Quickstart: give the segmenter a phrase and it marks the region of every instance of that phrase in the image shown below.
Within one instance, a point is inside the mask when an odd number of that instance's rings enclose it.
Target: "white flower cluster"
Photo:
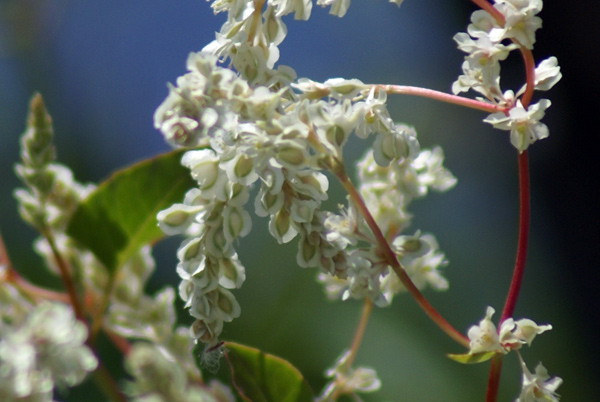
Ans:
[[[150,247],[146,246],[133,256],[121,269],[119,273],[119,280],[115,283],[110,299],[109,307],[105,314],[103,324],[105,328],[123,337],[140,341],[150,342],[154,348],[158,348],[163,356],[171,361],[176,362],[180,369],[184,370],[190,378],[197,378],[201,375],[190,352],[193,347],[187,328],[182,326],[176,327],[176,315],[174,303],[176,293],[172,287],[166,287],[153,296],[146,295],[144,289],[149,278],[153,273],[155,266]],[[89,281],[89,288],[97,288],[102,289],[106,287],[108,278],[102,275],[103,271],[94,271],[97,273]]]
[[[109,304],[102,323],[104,329],[124,337],[148,341],[181,367],[192,378],[199,378],[200,374],[189,351],[193,346],[185,327],[175,328],[174,289],[166,288],[153,297],[144,294],[144,287],[155,267],[149,245],[143,248],[121,267],[114,284],[108,283],[111,279],[107,270],[90,251],[73,241],[65,232],[67,224],[76,207],[94,187],[90,185],[83,185],[75,180],[71,171],[65,166],[55,163],[51,121],[39,96],[34,96],[27,130],[22,138],[22,164],[16,166],[17,173],[28,188],[15,191],[23,218],[36,227],[51,232],[55,247],[68,266],[71,273],[93,304],[102,305],[100,301],[108,287],[112,287]],[[14,400],[7,395],[25,395],[26,385],[18,385],[25,381],[40,382],[43,392],[30,387],[29,400],[50,400],[55,385],[77,385],[87,372],[94,369],[84,353],[92,353],[83,343],[87,337],[87,329],[83,323],[77,322],[66,312],[69,308],[62,305],[38,305],[21,295],[17,289],[6,283],[0,288],[1,322],[11,324],[0,327],[3,349],[1,360],[0,377],[4,376],[0,385],[0,400]],[[64,372],[44,370],[42,374],[29,373],[37,368],[34,353],[39,354],[35,342],[47,343],[56,359],[73,358],[73,369],[66,367]],[[54,252],[46,237],[35,241],[35,249],[43,259],[51,272],[60,275]],[[48,326],[47,331],[55,337],[45,342],[42,325]],[[46,314],[48,320],[56,319],[55,326],[39,317]],[[2,267],[0,278],[7,276]],[[39,329],[32,330],[30,325],[38,325]],[[40,357],[42,365],[48,359]],[[70,374],[70,370],[75,370],[77,374]],[[12,347],[16,352],[9,352]]]
[[[488,307],[486,311],[486,317],[476,326],[472,326],[468,331],[468,336],[470,340],[470,353],[495,352],[499,352],[504,354],[516,349],[520,349],[523,344],[531,345],[535,336],[551,329],[552,325],[545,325],[539,326],[530,319],[522,319],[515,321],[511,318],[504,320],[501,325],[499,332],[492,322],[491,318],[495,311],[492,307]]]
[[[516,402],[526,402],[549,401],[557,402],[559,398],[555,391],[563,381],[558,377],[550,378],[544,366],[540,363],[536,368],[535,375],[530,372],[518,351],[524,344],[530,346],[536,336],[552,329],[552,325],[538,325],[530,319],[521,319],[516,321],[510,317],[501,323],[499,331],[491,319],[495,311],[492,307],[488,307],[485,316],[478,325],[472,327],[467,331],[470,342],[470,354],[493,352],[506,354],[513,350],[517,352],[523,373],[523,381],[521,394]]]
[[[540,121],[550,104],[550,100],[544,99],[533,105],[523,105],[518,98],[523,94],[526,88],[521,88],[516,94],[511,90],[503,92],[500,87],[500,61],[505,60],[511,51],[523,48],[532,49],[535,42],[535,31],[541,27],[541,20],[537,15],[542,9],[542,0],[495,0],[494,8],[504,17],[502,23],[485,10],[476,10],[471,17],[471,23],[468,27],[468,33],[459,33],[454,37],[459,49],[467,54],[462,66],[463,73],[453,85],[452,90],[454,94],[471,90],[478,92],[489,102],[510,109],[507,114],[501,112],[492,114],[484,120],[500,130],[509,130],[511,143],[521,152],[537,140],[548,137],[548,127]],[[539,64],[535,71],[534,89],[542,91],[550,90],[560,79],[561,74],[555,57],[550,57]]]
[[[194,383],[189,381],[184,369],[163,350],[151,344],[143,342],[138,342],[132,348],[131,352],[126,356],[125,367],[135,380],[126,384],[126,391],[133,402],[234,402],[235,398],[230,390],[214,379],[209,384]]]
[[[446,264],[445,256],[439,251],[436,239],[431,235],[418,232],[413,235],[400,234],[409,226],[411,216],[406,209],[413,199],[425,196],[430,188],[440,191],[445,191],[455,185],[456,179],[449,171],[442,166],[443,152],[439,147],[432,150],[416,151],[416,155],[411,155],[403,159],[396,159],[384,167],[376,163],[375,151],[369,151],[358,164],[358,169],[360,185],[359,190],[369,211],[386,237],[391,240],[391,245],[400,262],[417,288],[422,289],[429,286],[437,290],[444,290],[448,288],[448,282],[441,275],[438,269]],[[405,289],[397,276],[382,257],[375,241],[363,224],[358,224],[356,211],[350,209],[351,213],[340,216],[331,214],[325,221],[325,238],[346,251],[346,271],[319,274],[319,280],[326,285],[326,290],[330,298],[363,298],[367,296],[379,306],[390,305],[394,295]],[[415,138],[414,130],[405,126],[398,126],[399,130],[411,133],[410,138]],[[345,247],[349,245],[356,246],[360,241],[368,243],[368,247]]]
[[[523,373],[522,390],[520,396],[515,402],[558,402],[560,398],[558,394],[554,391],[562,384],[562,379],[559,377],[550,377],[545,367],[540,363],[536,366],[535,373],[531,373],[525,364],[520,355],[518,355]]]
[[[70,308],[62,304],[54,303],[43,303],[32,309],[21,321],[8,324],[3,321],[0,330],[0,399],[6,401],[27,400],[44,402],[53,400],[53,391],[55,387],[73,386],[81,383],[88,373],[96,369],[98,362],[92,352],[85,344],[87,337],[87,327],[76,320]]]
[[[26,131],[21,138],[21,163],[15,166],[16,174],[27,187],[15,190],[15,196],[19,204],[19,211],[23,219],[37,229],[46,227],[54,231],[63,232],[68,221],[81,199],[94,188],[89,185],[82,185],[74,180],[72,172],[65,166],[55,162],[55,148],[54,150],[52,120],[46,109],[41,96],[37,93],[31,100],[29,117]]]
[[[249,186],[259,186],[253,205],[256,215],[269,218],[269,232],[281,244],[299,237],[297,261],[301,267],[318,267],[324,282],[340,282],[340,297],[369,298],[379,305],[387,305],[402,286],[390,279],[389,269],[377,252],[379,245],[352,205],[340,214],[320,211],[321,203],[327,199],[328,179],[321,171],[343,169],[342,148],[353,131],[361,139],[375,134],[374,150],[366,164],[392,166],[390,176],[366,178],[364,194],[381,224],[396,227],[391,240],[407,225],[407,212],[401,218],[402,222],[386,223],[386,219],[397,219],[398,207],[407,205],[410,199],[424,195],[429,187],[440,190],[450,188],[456,180],[442,166],[442,150],[421,151],[413,129],[393,123],[386,106],[387,96],[383,90],[368,86],[358,80],[332,79],[320,84],[303,78],[292,84],[296,73],[288,67],[273,68],[278,56],[277,46],[286,34],[281,16],[294,12],[297,18],[308,19],[312,3],[308,1],[267,1],[265,11],[257,10],[253,1],[214,1],[213,8],[217,11],[228,11],[228,19],[215,40],[200,52],[190,54],[187,64],[189,72],[179,78],[155,113],[154,123],[171,145],[191,149],[182,157],[182,164],[188,167],[199,186],[188,192],[184,201],[158,213],[159,225],[167,235],[184,234],[188,236],[179,249],[177,271],[181,279],[179,292],[196,321],[192,326],[193,336],[213,348],[224,324],[240,315],[240,307],[230,290],[241,286],[245,278],[245,271],[234,248],[234,240],[248,234],[251,228],[250,214],[243,208],[249,199]],[[417,252],[404,250],[398,245],[398,255],[405,260],[421,287],[428,283],[440,289],[448,286],[435,270],[444,262],[433,238],[425,236],[415,241],[424,245]],[[346,10],[347,2],[323,1],[317,4],[328,5],[340,16]],[[236,72],[218,65],[219,58],[229,59]],[[391,199],[374,194],[387,190]],[[389,206],[378,206],[377,197]]]
[[[332,380],[326,385],[322,394],[314,401],[319,402],[324,402],[337,399],[340,395],[351,394],[358,392],[365,393],[370,392],[374,392],[380,389],[381,383],[375,370],[370,368],[360,367],[354,369],[347,363],[350,356],[350,351],[346,351],[342,355],[335,363],[333,367],[327,370],[326,376]]]

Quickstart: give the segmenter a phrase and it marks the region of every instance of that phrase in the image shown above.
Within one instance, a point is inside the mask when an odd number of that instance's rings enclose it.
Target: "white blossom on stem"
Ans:
[[[562,384],[563,380],[559,377],[550,377],[545,367],[540,363],[536,366],[535,373],[531,373],[519,353],[519,359],[523,373],[522,388],[519,398],[517,398],[515,402],[559,402],[560,396],[556,393],[556,389]]]
[[[526,110],[518,100],[516,106],[510,109],[508,115],[500,112],[489,115],[484,121],[491,124],[498,129],[510,131],[510,138],[511,144],[521,152],[525,150],[532,144],[538,140],[548,137],[549,133],[548,127],[540,121],[544,117],[546,109],[550,106],[551,102],[546,99],[542,99],[537,103],[529,106]]]
[[[468,337],[470,341],[470,354],[489,352],[494,352],[506,354],[512,350],[519,350],[523,344],[530,346],[535,336],[552,329],[552,325],[538,325],[530,319],[522,319],[515,321],[511,318],[504,320],[501,325],[499,331],[491,319],[495,311],[492,307],[487,307],[485,316],[478,325],[471,327],[468,331]]]

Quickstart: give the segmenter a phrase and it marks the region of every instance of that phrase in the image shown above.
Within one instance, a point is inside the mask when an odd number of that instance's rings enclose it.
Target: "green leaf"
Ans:
[[[447,354],[447,358],[448,357],[453,360],[463,364],[474,364],[484,362],[490,359],[495,355],[500,352],[490,351],[492,352],[483,352],[471,354],[470,353],[462,354]]]
[[[250,347],[230,342],[225,342],[226,356],[232,375],[232,382],[237,391],[244,400],[255,402],[313,402],[314,394],[299,371],[288,362],[280,358]]]
[[[182,202],[185,192],[197,184],[190,176],[189,170],[179,163],[184,150],[177,150],[148,159],[116,172],[83,200],[69,222],[66,233],[88,248],[106,267],[112,274],[118,269],[137,251],[145,244],[152,243],[161,238],[163,234],[157,225],[156,214],[174,203]]]

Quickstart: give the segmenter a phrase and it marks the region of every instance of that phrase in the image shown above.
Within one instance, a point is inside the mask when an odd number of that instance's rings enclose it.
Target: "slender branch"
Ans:
[[[503,358],[503,354],[496,354],[491,360],[489,375],[488,380],[488,384],[486,392],[485,402],[496,402],[497,398],[497,394],[499,389],[499,382],[502,366]]]
[[[527,108],[532,98],[534,90],[535,84],[535,62],[532,51],[522,46],[521,45],[520,50],[524,61],[524,65],[526,73],[526,89],[521,99],[521,102],[524,107]]]
[[[48,242],[52,251],[56,263],[58,267],[63,284],[66,290],[76,318],[87,325],[81,304],[78,297],[74,282],[73,281],[67,264],[57,247],[53,236],[49,228],[45,227],[41,228],[40,232]]]
[[[527,150],[518,155],[519,187],[519,229],[516,258],[511,281],[500,320],[500,323],[513,315],[522,282],[525,266],[529,233],[530,213],[529,166]],[[535,62],[531,51],[514,39],[512,41],[518,45],[523,58],[526,75],[526,89],[521,99],[522,106],[527,108],[532,98],[535,85]],[[496,355],[491,362],[486,397],[486,402],[496,402],[502,365],[502,356]],[[478,6],[492,15],[499,26],[504,26],[505,22],[504,16],[486,0],[471,0]]]
[[[64,293],[58,292],[35,285],[29,282],[12,269],[11,269],[6,271],[5,280],[15,286],[32,300],[36,301],[45,300],[49,300],[68,304],[70,303],[70,299],[68,295]]]
[[[117,349],[121,352],[123,356],[127,356],[131,350],[131,345],[127,339],[107,328],[103,326],[103,332],[110,340]]]
[[[373,302],[369,298],[365,298],[365,300],[361,314],[360,320],[355,332],[350,349],[350,353],[346,361],[347,366],[351,366],[355,358],[359,348],[364,335],[369,317],[373,306]]]
[[[89,340],[90,344],[94,344],[99,331],[101,327],[104,316],[104,312],[106,311],[115,283],[116,279],[116,275],[110,272],[108,282],[103,292],[101,300],[96,310],[93,315],[90,327],[90,331]]]
[[[344,363],[345,367],[350,368],[355,358],[364,335],[369,317],[373,306],[373,302],[369,298],[365,298],[365,300],[358,325],[355,332],[349,351],[349,353]],[[336,387],[331,395],[327,396],[327,401],[336,401],[340,396],[343,390],[343,387]]]
[[[518,155],[519,175],[519,187],[520,191],[519,196],[519,231],[518,242],[515,265],[511,282],[502,314],[500,319],[500,323],[512,316],[520,290],[525,267],[527,251],[530,220],[530,200],[528,154],[526,150]]]
[[[463,97],[442,92],[424,88],[410,86],[394,85],[388,85],[372,84],[373,87],[384,90],[387,94],[392,94],[409,95],[423,97],[470,108],[490,113],[502,112],[504,113],[509,109],[505,107],[473,99]]]
[[[11,264],[2,236],[0,231],[0,267],[3,266],[5,267],[7,271],[14,271]]]
[[[421,308],[437,326],[452,339],[467,349],[469,346],[469,340],[446,321],[425,298],[412,281],[397,259],[395,254],[388,243],[377,224],[368,210],[362,198],[344,171],[343,164],[339,160],[332,170],[365,220],[376,239],[386,261],[389,264],[409,293]]]

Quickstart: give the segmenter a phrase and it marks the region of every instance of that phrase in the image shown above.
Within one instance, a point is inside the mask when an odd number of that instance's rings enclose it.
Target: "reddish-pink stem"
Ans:
[[[499,385],[499,381],[502,367],[503,357],[501,354],[496,354],[491,360],[489,375],[488,380],[488,384],[486,392],[485,402],[496,402]]]
[[[47,240],[53,254],[56,263],[59,269],[61,279],[69,297],[72,308],[77,319],[85,324],[89,327],[89,325],[86,320],[83,309],[78,297],[75,285],[72,278],[69,267],[57,247],[52,233],[49,228],[42,228],[41,233]]]
[[[526,90],[521,99],[521,102],[524,108],[528,107],[533,95],[535,84],[535,61],[532,52],[528,49],[521,46],[520,49],[524,62],[525,69],[526,73]]]
[[[450,94],[442,92],[424,88],[410,86],[392,85],[380,85],[378,84],[373,86],[384,91],[389,94],[394,94],[409,95],[423,97],[470,108],[490,113],[502,112],[506,113],[508,109],[504,107],[481,101]]]
[[[520,290],[525,267],[527,251],[530,220],[530,202],[528,154],[526,150],[518,155],[519,185],[519,232],[516,259],[512,278],[503,311],[500,319],[500,323],[512,316]]]
[[[526,149],[518,155],[519,177],[519,231],[516,258],[511,281],[501,318],[500,323],[512,316],[518,297],[524,272],[526,259],[529,232],[530,216],[529,163]],[[521,99],[522,107],[527,108],[532,99],[535,83],[535,62],[531,51],[516,41],[523,58],[526,75],[526,89]],[[488,381],[486,396],[486,402],[495,402],[498,390],[502,364],[501,357],[492,359]],[[492,15],[499,26],[504,26],[505,20],[503,15],[486,0],[471,0],[478,6]]]
[[[386,261],[396,274],[409,293],[429,318],[444,332],[452,339],[468,349],[470,340],[457,330],[439,314],[435,308],[431,305],[414,284],[404,269],[398,261],[395,254],[366,206],[362,198],[354,186],[345,173],[342,165],[339,161],[337,166],[332,170],[348,194],[354,204],[374,235]]]

